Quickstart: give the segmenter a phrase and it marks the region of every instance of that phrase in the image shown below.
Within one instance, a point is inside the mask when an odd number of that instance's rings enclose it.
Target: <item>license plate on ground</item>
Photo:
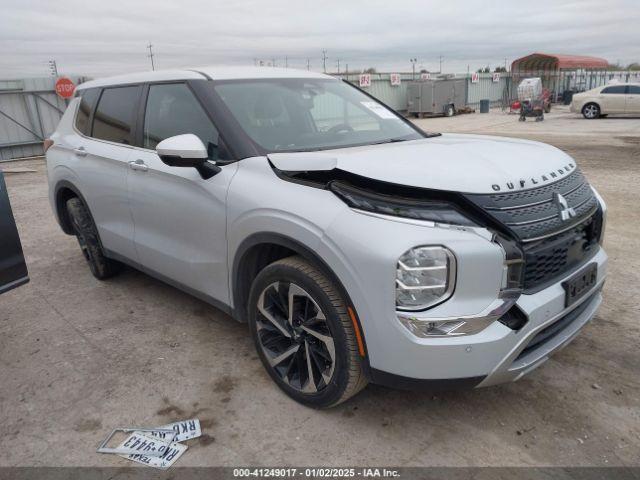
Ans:
[[[573,304],[581,298],[595,286],[597,279],[597,263],[591,263],[567,280],[562,283],[566,293],[565,298],[565,306],[567,307]]]

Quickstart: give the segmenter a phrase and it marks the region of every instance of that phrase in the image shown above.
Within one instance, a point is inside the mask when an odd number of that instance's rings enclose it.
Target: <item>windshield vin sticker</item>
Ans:
[[[381,105],[377,104],[376,102],[362,101],[361,104],[379,117],[383,119],[398,119],[395,114],[390,111]]]

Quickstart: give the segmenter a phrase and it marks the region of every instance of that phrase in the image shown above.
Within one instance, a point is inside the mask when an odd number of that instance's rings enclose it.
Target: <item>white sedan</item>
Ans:
[[[570,108],[571,112],[580,113],[587,119],[593,119],[606,116],[609,114],[640,114],[640,84],[635,84],[629,83],[602,86],[574,95],[572,101]]]

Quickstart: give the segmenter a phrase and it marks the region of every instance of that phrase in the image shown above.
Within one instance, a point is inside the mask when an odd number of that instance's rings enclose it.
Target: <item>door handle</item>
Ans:
[[[145,172],[148,171],[148,167],[144,162],[144,161],[140,159],[136,159],[138,160],[128,162],[130,168],[133,170]]]
[[[76,155],[82,157],[86,156],[87,154],[86,149],[85,151],[84,147],[80,146],[81,147],[76,148],[73,150]]]

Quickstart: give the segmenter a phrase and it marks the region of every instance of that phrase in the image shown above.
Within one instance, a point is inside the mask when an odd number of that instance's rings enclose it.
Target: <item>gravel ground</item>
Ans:
[[[132,269],[104,284],[91,277],[75,240],[62,234],[48,206],[45,167],[41,159],[2,164],[2,169],[35,168],[37,173],[7,173],[6,178],[30,270],[31,283],[0,297],[0,421],[4,428],[0,441],[0,466],[68,466],[129,465],[124,459],[94,453],[98,444],[114,426],[160,425],[175,419],[199,416],[206,434],[180,459],[179,465],[375,465],[416,466],[435,465],[640,466],[640,352],[638,348],[640,276],[640,118],[587,121],[558,108],[542,123],[518,123],[515,117],[496,112],[416,121],[427,130],[520,136],[553,143],[575,157],[587,176],[608,202],[610,211],[605,245],[610,256],[610,276],[604,291],[605,301],[594,321],[567,347],[519,383],[471,391],[435,394],[404,392],[372,386],[347,403],[329,411],[312,411],[289,400],[272,384],[256,356],[246,328],[210,306]]]

